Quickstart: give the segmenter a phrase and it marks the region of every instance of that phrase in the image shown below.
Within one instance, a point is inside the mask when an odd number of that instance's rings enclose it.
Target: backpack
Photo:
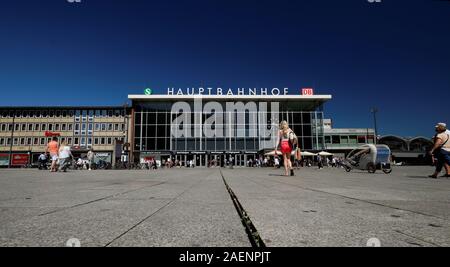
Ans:
[[[292,146],[294,145],[298,145],[298,138],[295,133],[291,130],[289,134],[289,141]]]

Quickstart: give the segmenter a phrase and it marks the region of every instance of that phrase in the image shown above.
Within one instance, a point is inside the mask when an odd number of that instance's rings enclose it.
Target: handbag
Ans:
[[[301,149],[298,147],[297,146],[295,153],[295,159],[299,161],[302,159],[301,153]]]

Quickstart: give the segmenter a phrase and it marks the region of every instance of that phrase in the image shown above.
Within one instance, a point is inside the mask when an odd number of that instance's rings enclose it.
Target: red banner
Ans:
[[[46,131],[45,134],[46,137],[60,137],[61,135],[60,133],[56,133],[48,131]]]
[[[14,166],[18,166],[27,165],[29,161],[30,155],[28,154],[13,154],[12,157],[12,165]]]

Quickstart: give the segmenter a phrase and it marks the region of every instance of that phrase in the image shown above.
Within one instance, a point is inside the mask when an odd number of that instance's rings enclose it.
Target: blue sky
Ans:
[[[379,133],[409,136],[421,135],[432,136],[434,123],[442,121],[449,123],[448,101],[450,92],[450,1],[418,0],[384,0],[380,3],[370,3],[366,0],[329,1],[323,0],[306,1],[230,0],[151,1],[139,0],[84,0],[80,3],[70,3],[65,0],[3,0],[0,12],[0,105],[122,105],[128,94],[142,93],[144,88],[149,87],[157,92],[165,93],[167,87],[288,87],[294,90],[304,87],[313,87],[318,94],[332,94],[334,99],[325,106],[326,115],[333,119],[335,127],[373,127],[370,107],[378,107]]]

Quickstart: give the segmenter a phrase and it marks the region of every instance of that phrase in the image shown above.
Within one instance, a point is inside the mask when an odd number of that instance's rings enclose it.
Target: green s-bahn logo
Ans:
[[[152,89],[148,88],[147,87],[144,91],[144,94],[147,95],[152,95],[153,93]]]

